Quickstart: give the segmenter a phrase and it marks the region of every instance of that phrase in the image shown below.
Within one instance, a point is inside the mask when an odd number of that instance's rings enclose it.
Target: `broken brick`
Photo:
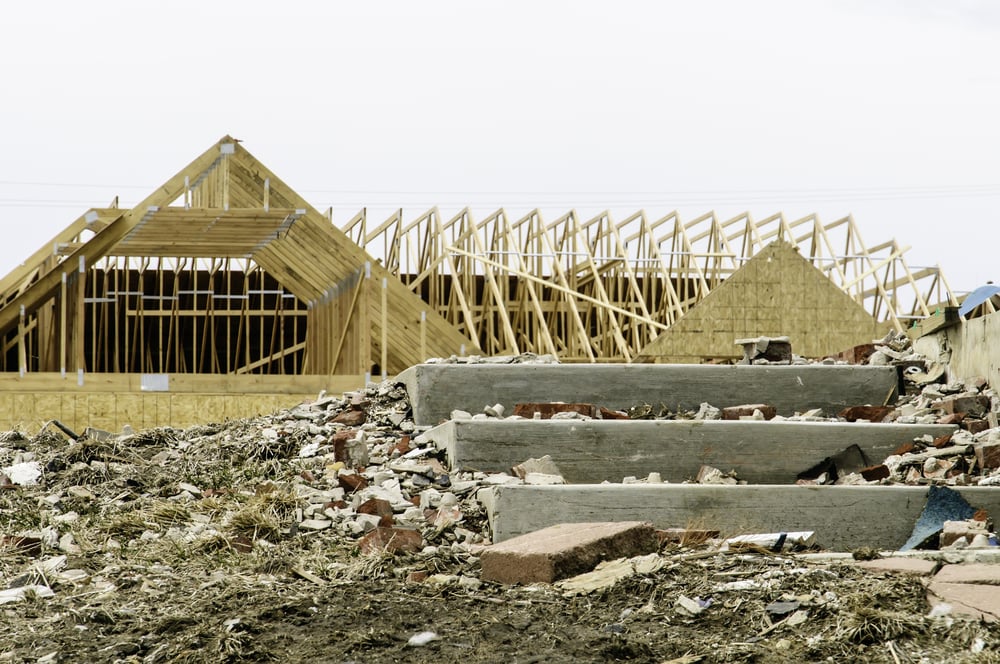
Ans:
[[[352,492],[366,488],[368,485],[368,481],[362,475],[355,473],[342,473],[338,475],[339,486],[348,492]]]
[[[916,447],[913,442],[907,441],[898,446],[893,452],[892,454],[896,456],[900,456],[912,453],[916,451]]]
[[[356,430],[352,429],[339,430],[331,437],[330,442],[334,448],[334,457],[335,461],[347,463],[349,459],[349,454],[347,448],[348,444],[357,434]]]
[[[412,438],[408,435],[403,435],[397,443],[393,446],[392,451],[400,453],[398,454],[403,455],[411,451],[410,442]]]
[[[955,397],[947,398],[935,404],[939,408],[943,409],[945,413],[967,413],[970,417],[977,418],[982,418],[990,409],[990,398],[985,395],[974,395],[976,396]]]
[[[333,423],[340,424],[353,427],[363,425],[366,421],[366,413],[362,410],[345,410],[334,417],[331,421]]]
[[[967,543],[971,543],[973,537],[977,534],[986,534],[986,526],[985,522],[972,520],[960,521],[945,520],[943,524],[942,530],[939,537],[939,546],[943,548],[951,545],[959,539],[964,539]],[[949,581],[952,579],[940,579]]]
[[[962,423],[962,428],[973,434],[977,434],[987,430],[990,428],[988,420],[984,419],[975,419],[967,418]]]
[[[648,522],[626,521],[615,522],[559,524],[496,544],[484,550],[480,558],[482,580],[504,583],[549,583],[592,570],[601,561],[650,553],[657,550],[658,542],[652,525]]]
[[[845,361],[851,364],[863,364],[867,363],[872,354],[875,352],[875,345],[871,343],[865,343],[840,352],[832,357]]]
[[[599,407],[599,415],[601,419],[610,420],[626,420],[631,419],[628,414],[620,411],[615,411],[604,407]]]
[[[516,403],[514,409],[514,415],[532,419],[537,412],[540,419],[551,419],[554,414],[561,413],[578,413],[589,417],[593,417],[595,412],[595,408],[593,404],[581,403],[571,403],[554,402],[550,403]]]
[[[416,570],[408,573],[405,579],[407,583],[422,583],[428,578],[429,574],[426,570]]]
[[[1000,468],[1000,443],[977,444],[974,449],[977,465],[981,469],[989,469]]]
[[[374,515],[380,517],[379,526],[386,527],[391,527],[393,524],[393,510],[389,501],[383,499],[373,498],[362,503],[357,507],[356,512],[362,514]]]
[[[952,413],[943,416],[937,420],[937,424],[943,424],[947,425],[950,424],[957,425],[961,423],[966,417],[966,413]]]
[[[358,545],[363,554],[379,553],[384,551],[393,553],[401,551],[414,552],[421,550],[422,546],[422,535],[418,530],[396,527],[384,527],[380,526],[371,531],[359,540]]]
[[[838,416],[849,422],[854,422],[860,420],[866,420],[873,423],[882,422],[888,415],[894,411],[894,407],[884,406],[879,406],[864,405],[860,406],[852,406],[839,411]]]
[[[883,464],[881,464],[861,469],[859,472],[866,481],[876,481],[887,478],[891,475],[889,468]]]
[[[951,443],[953,435],[949,433],[934,439],[932,443],[933,447],[937,449],[940,449],[947,446]]]
[[[738,420],[742,417],[746,417],[753,416],[755,410],[759,410],[766,420],[771,420],[777,415],[775,407],[765,404],[745,404],[743,405],[731,406],[722,409],[722,420]]]

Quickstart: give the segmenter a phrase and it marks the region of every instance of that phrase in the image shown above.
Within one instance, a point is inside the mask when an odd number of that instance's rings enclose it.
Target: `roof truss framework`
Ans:
[[[121,370],[155,372],[163,369],[211,373],[288,371],[312,374],[360,374],[377,366],[393,374],[431,355],[447,355],[475,346],[391,275],[233,139],[224,137],[132,209],[102,208],[88,211],[0,282],[0,330],[5,346],[2,364],[24,371]],[[164,323],[166,330],[152,346],[142,336]],[[169,361],[170,352],[185,354],[185,361]],[[235,344],[224,361],[221,346]],[[139,358],[123,364],[120,355]],[[252,334],[262,337],[248,346]]]
[[[617,222],[608,211],[586,220],[571,211],[550,222],[537,210],[512,219],[503,208],[477,221],[468,208],[446,220],[436,207],[410,221],[404,220],[401,210],[369,230],[364,210],[345,224],[344,231],[369,252],[382,258],[387,269],[489,353],[530,351],[555,354],[566,360],[629,360],[757,253],[777,239],[788,242],[877,319],[900,330],[933,313],[937,305],[957,303],[939,268],[911,268],[903,258],[907,248],[892,240],[868,247],[850,216],[825,224],[815,215],[790,220],[780,213],[759,220],[746,213],[724,220],[711,212],[685,222],[677,212],[653,219],[641,210]]]

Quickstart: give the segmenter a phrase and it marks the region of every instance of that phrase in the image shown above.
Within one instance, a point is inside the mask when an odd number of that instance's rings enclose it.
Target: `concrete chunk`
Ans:
[[[482,567],[481,579],[503,583],[550,583],[592,570],[600,561],[645,554],[657,550],[658,543],[652,524],[638,521],[559,524],[494,545],[484,550],[480,558]]]

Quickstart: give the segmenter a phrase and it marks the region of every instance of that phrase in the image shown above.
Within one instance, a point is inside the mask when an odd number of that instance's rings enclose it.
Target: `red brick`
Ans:
[[[346,429],[337,432],[331,437],[330,442],[334,448],[335,461],[347,463],[349,460],[349,455],[347,451],[347,444],[356,436],[357,431],[353,429]]]
[[[895,408],[887,406],[877,406],[863,405],[861,406],[852,406],[844,409],[838,413],[838,416],[850,422],[854,422],[860,420],[866,420],[875,423],[882,422]]]
[[[607,420],[626,420],[630,419],[626,413],[609,409],[604,407],[599,407],[599,413],[601,418]]]
[[[555,413],[568,413],[573,412],[593,417],[596,408],[592,404],[580,403],[568,403],[554,402],[552,403],[519,403],[515,405],[513,414],[519,416],[532,419],[535,413],[539,413],[541,419],[550,419]]]
[[[652,524],[646,522],[614,522],[560,524],[489,546],[480,556],[482,580],[506,583],[549,583],[592,570],[601,561],[651,553],[659,548]]]
[[[429,574],[426,570],[417,570],[416,571],[412,571],[407,574],[406,579],[406,583],[422,583],[428,578]]]
[[[969,416],[977,418],[983,417],[990,409],[990,398],[985,395],[974,395],[976,396],[958,397],[953,397],[947,398],[933,405],[943,409],[945,413],[967,413]]]
[[[978,434],[990,428],[988,420],[984,419],[974,419],[966,418],[962,424],[962,428],[973,434]]]
[[[875,350],[874,344],[868,343],[861,344],[840,352],[833,356],[837,359],[843,360],[852,364],[865,364],[869,359]]]
[[[760,410],[765,420],[772,420],[776,415],[776,411],[775,407],[765,404],[746,404],[722,408],[722,420],[738,420],[744,416],[752,416],[755,410]]]
[[[929,602],[933,605],[944,603],[951,605],[953,613],[964,615],[990,623],[996,623],[1000,617],[1000,595],[997,591],[996,586],[965,583],[947,583],[933,580],[928,587],[927,596]]]
[[[408,453],[411,449],[410,445],[411,437],[408,435],[403,435],[393,448],[393,451],[397,452],[401,455]]]
[[[366,422],[366,413],[362,410],[355,410],[346,410],[340,413],[331,420],[331,422],[348,426],[360,426]]]
[[[394,553],[400,551],[414,552],[422,550],[422,535],[418,530],[395,527],[377,527],[358,541],[359,548],[364,555],[386,551]]]
[[[948,447],[951,443],[951,433],[936,437],[933,443],[931,443],[936,449],[940,449],[943,447]]]
[[[857,566],[873,571],[895,573],[916,576],[931,576],[938,565],[935,561],[917,558],[899,557],[890,557],[879,559],[855,562]]]
[[[892,455],[900,456],[914,452],[916,447],[913,442],[907,441],[898,446],[894,451]]]
[[[965,413],[953,413],[941,417],[937,421],[938,424],[953,424],[958,425],[965,419],[966,415]]]
[[[383,499],[372,498],[362,503],[358,507],[356,511],[359,513],[380,516],[379,526],[384,527],[390,527],[394,524],[393,511],[390,502]]]
[[[882,464],[881,464],[865,468],[859,471],[863,478],[867,481],[877,481],[889,477],[891,473],[888,467]]]
[[[348,492],[352,492],[366,488],[367,488],[368,484],[367,480],[359,474],[355,473],[349,473],[345,474],[339,474],[338,479],[339,485]]]

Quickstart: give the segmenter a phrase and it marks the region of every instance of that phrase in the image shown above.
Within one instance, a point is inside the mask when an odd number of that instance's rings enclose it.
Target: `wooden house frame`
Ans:
[[[0,389],[0,407],[9,425],[59,419],[80,426],[183,424],[191,419],[183,408],[166,408],[159,402],[186,403],[205,416],[231,417],[255,410],[254,403],[270,404],[329,390],[360,388],[366,376],[394,374],[427,358],[475,350],[473,344],[228,135],[220,140],[131,209],[97,208],[87,211],[0,282],[0,368],[8,378]]]

